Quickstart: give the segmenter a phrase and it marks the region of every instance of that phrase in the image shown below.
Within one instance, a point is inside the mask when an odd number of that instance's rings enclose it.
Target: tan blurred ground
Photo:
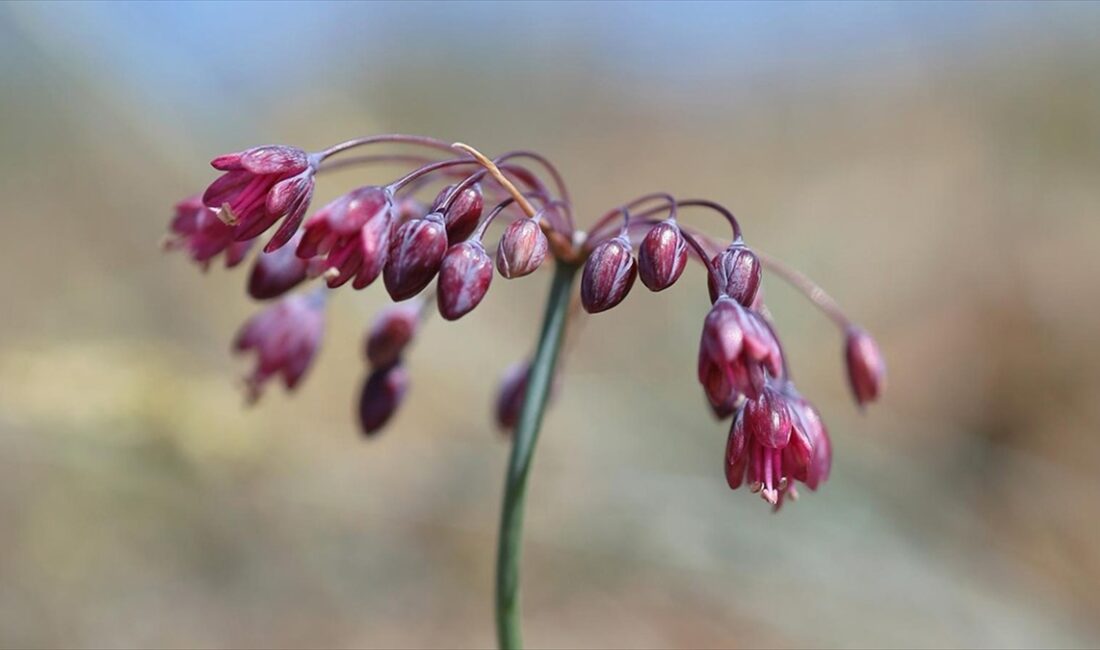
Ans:
[[[525,632],[532,647],[1095,646],[1100,642],[1100,525],[1096,517],[1100,486],[1100,305],[1097,300],[1100,184],[1100,50],[1085,28],[1063,32],[1026,24],[949,53],[913,47],[912,55],[840,69],[830,78],[793,74],[665,94],[639,78],[609,81],[587,67],[583,48],[562,64],[529,69],[495,62],[393,57],[385,74],[325,81],[283,103],[247,107],[252,132],[243,136],[188,132],[67,49],[30,15],[12,10],[5,18],[22,54],[0,106],[0,189],[5,200],[0,261],[0,646],[267,646],[462,647],[491,645],[492,563],[506,444],[489,427],[488,410],[497,375],[532,344],[548,275],[496,284],[483,307],[457,324],[430,323],[411,358],[414,386],[404,411],[381,438],[358,440],[351,413],[361,375],[358,336],[385,293],[343,291],[331,315],[324,354],[294,399],[272,390],[257,409],[244,411],[234,378],[244,369],[225,353],[235,326],[254,310],[242,294],[243,273],[203,273],[156,248],[173,202],[212,178],[204,163],[215,153],[265,141],[285,141],[316,149],[349,135],[402,130],[464,140],[492,153],[518,147],[538,149],[562,165],[586,219],[620,200],[656,189],[722,200],[742,218],[750,242],[792,262],[822,282],[880,340],[890,367],[889,396],[861,418],[841,381],[840,341],[824,320],[774,280],[765,284],[802,388],[819,406],[836,440],[832,482],[775,517],[749,493],[729,493],[719,471],[726,433],[709,416],[693,378],[697,335],[706,306],[698,268],[664,295],[635,290],[624,306],[588,322],[543,433],[531,488],[524,579]],[[320,201],[339,192],[328,182]]]

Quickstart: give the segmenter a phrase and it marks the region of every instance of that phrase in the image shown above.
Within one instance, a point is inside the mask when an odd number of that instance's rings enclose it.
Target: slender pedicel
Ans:
[[[451,151],[450,143],[432,137],[401,134],[385,134],[375,136],[361,137],[345,141],[332,146],[318,153],[318,159],[322,161],[332,156],[351,149],[367,145],[383,143],[394,143],[418,145],[445,151]]]
[[[846,330],[853,326],[852,322],[846,315],[835,300],[818,285],[807,276],[765,253],[758,250],[754,251],[764,267],[784,280],[794,287],[831,319],[842,330]]]

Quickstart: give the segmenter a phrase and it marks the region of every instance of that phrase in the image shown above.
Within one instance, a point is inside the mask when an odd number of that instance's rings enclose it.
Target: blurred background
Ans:
[[[707,304],[699,268],[659,297],[637,287],[623,306],[586,323],[544,428],[530,489],[523,580],[526,641],[533,647],[1094,647],[1100,643],[1100,440],[1100,306],[1095,285],[1100,275],[1100,6],[1085,4],[59,4],[0,4],[0,190],[4,199],[0,334],[0,645],[8,647],[482,647],[494,644],[491,604],[496,529],[507,443],[491,426],[490,407],[498,376],[533,346],[549,273],[495,285],[482,307],[458,323],[429,322],[409,360],[414,384],[402,412],[379,439],[360,440],[352,413],[364,369],[359,345],[366,322],[386,301],[382,288],[340,292],[330,310],[325,348],[302,389],[291,398],[277,388],[246,410],[238,380],[250,364],[227,353],[236,326],[258,308],[242,292],[247,270],[201,272],[184,257],[158,248],[174,202],[211,182],[213,155],[279,141],[315,150],[354,135],[405,131],[472,143],[487,152],[535,148],[562,166],[584,221],[626,199],[653,190],[714,198],[739,214],[751,244],[786,259],[821,282],[881,343],[891,371],[887,398],[862,416],[849,400],[836,330],[792,291],[771,278],[765,284],[803,392],[816,402],[835,437],[832,481],[775,516],[752,494],[727,490],[721,468],[727,430],[711,418],[694,377],[698,334]],[[336,175],[320,184],[317,206],[365,179],[389,180],[397,169]],[[686,219],[719,235],[723,224],[703,214]]]

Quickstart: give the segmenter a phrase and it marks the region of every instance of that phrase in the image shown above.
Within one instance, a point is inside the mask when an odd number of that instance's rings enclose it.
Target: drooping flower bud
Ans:
[[[297,230],[312,198],[316,161],[303,150],[293,147],[278,145],[269,145],[221,156],[212,161],[210,165],[226,173],[209,185],[202,198],[206,206],[220,211],[220,218],[233,227],[235,241],[254,239],[271,227],[276,221],[285,217],[284,223],[264,248],[270,253],[287,243]]]
[[[371,436],[380,431],[398,410],[408,389],[409,379],[406,369],[400,363],[374,370],[365,381],[361,391],[359,403],[359,421],[364,435]]]
[[[405,349],[415,336],[420,324],[419,314],[421,305],[417,302],[392,305],[380,312],[371,327],[366,340],[366,356],[371,367],[375,369],[390,366],[399,361]]]
[[[428,285],[438,272],[447,249],[447,240],[445,226],[442,215],[438,213],[432,213],[423,218],[411,220],[403,224],[393,233],[389,243],[389,257],[383,272],[385,287],[392,298],[397,301],[408,299],[416,295]]]
[[[254,402],[260,397],[264,383],[277,374],[281,374],[285,385],[290,390],[294,389],[309,367],[319,347],[324,327],[324,296],[321,291],[306,295],[297,294],[283,298],[247,321],[239,331],[234,343],[234,349],[239,353],[255,349],[257,356],[257,364],[254,370],[246,379],[249,401]]]
[[[300,231],[287,245],[273,252],[263,252],[255,259],[248,282],[248,294],[258,300],[267,300],[283,295],[306,279],[310,261],[298,257],[295,250],[301,237]]]
[[[355,278],[354,288],[360,289],[375,281],[387,259],[389,234],[394,218],[394,207],[392,198],[384,188],[369,186],[356,189],[334,200],[306,220],[303,236],[297,248],[297,256],[308,259],[320,255],[326,256],[327,267],[334,270],[326,278],[330,287],[337,287]]]
[[[581,302],[586,311],[590,313],[599,313],[615,307],[626,297],[632,287],[637,274],[637,268],[633,257],[630,243],[623,235],[601,243],[593,250],[584,267],[581,283]]]
[[[785,398],[771,386],[767,386],[756,399],[748,400],[744,410],[745,430],[763,445],[770,448],[781,449],[787,446],[791,436],[792,423]]]
[[[511,432],[516,426],[526,394],[526,388],[531,365],[526,360],[512,365],[505,372],[498,387],[494,410],[495,420],[502,431]]]
[[[739,394],[755,400],[763,390],[768,372],[774,377],[781,376],[783,369],[781,348],[770,328],[760,320],[760,316],[746,309],[730,298],[724,296],[716,302],[705,319],[699,350],[698,377],[713,408],[724,411]]]
[[[873,338],[865,331],[852,325],[847,331],[845,349],[849,382],[856,400],[861,407],[877,399],[880,395],[885,384],[886,376],[885,362]]]
[[[638,275],[645,286],[655,292],[668,288],[678,280],[684,269],[687,261],[686,243],[675,221],[670,219],[657,225],[648,232],[639,247],[638,260]]]
[[[726,448],[725,459],[725,473],[730,489],[737,489],[743,483],[748,456],[748,438],[744,426],[744,410],[742,406],[737,412],[732,422]]]
[[[735,243],[715,257],[712,261],[716,274],[708,274],[708,288],[713,302],[723,295],[727,295],[746,307],[753,305],[761,280],[761,265],[756,255],[742,243]]]
[[[440,313],[447,320],[456,320],[472,310],[479,304],[488,291],[493,275],[493,264],[480,241],[466,241],[450,246],[441,264],[437,285],[437,302]]]
[[[464,189],[452,202],[450,206],[444,213],[444,218],[448,236],[448,240],[451,245],[466,240],[476,229],[483,211],[484,203],[483,195],[480,185],[476,183]],[[433,211],[440,211],[445,200],[455,186],[450,184],[439,193],[433,204]]]
[[[530,218],[524,218],[513,222],[506,228],[498,246],[496,257],[497,268],[501,275],[510,279],[524,276],[536,270],[545,259],[548,249],[548,241],[537,220]]]

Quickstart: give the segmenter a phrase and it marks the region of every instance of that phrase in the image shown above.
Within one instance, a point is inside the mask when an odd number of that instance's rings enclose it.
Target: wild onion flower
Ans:
[[[518,553],[526,479],[542,418],[555,379],[566,326],[581,316],[572,288],[580,271],[579,305],[591,315],[613,309],[626,299],[637,277],[651,292],[665,291],[682,279],[689,258],[702,265],[711,306],[700,314],[702,325],[696,376],[714,416],[731,420],[723,459],[728,487],[747,485],[775,509],[798,496],[796,482],[814,491],[827,481],[833,448],[819,411],[797,390],[761,284],[766,270],[794,285],[835,323],[844,336],[847,377],[859,407],[880,398],[885,384],[885,364],[875,341],[843,313],[835,301],[810,279],[746,243],[739,220],[720,203],[703,199],[682,200],[663,192],[646,194],[608,210],[586,230],[578,229],[570,196],[558,168],[538,153],[518,149],[491,159],[471,147],[419,136],[383,135],[350,140],[313,153],[285,145],[264,146],[216,158],[212,166],[224,172],[202,195],[177,204],[168,248],[181,248],[203,265],[224,251],[229,267],[243,260],[250,243],[276,228],[253,267],[247,290],[255,299],[279,299],[242,327],[234,347],[256,353],[258,363],[246,382],[250,399],[256,399],[267,380],[280,375],[289,390],[298,386],[321,344],[324,294],[349,283],[354,291],[367,288],[381,275],[387,294],[400,303],[383,311],[368,330],[365,343],[366,369],[358,400],[359,428],[370,437],[389,424],[408,397],[412,380],[405,360],[433,305],[446,321],[466,317],[486,299],[496,271],[508,281],[528,276],[552,258],[554,270],[543,326],[533,356],[508,370],[497,391],[493,414],[498,426],[512,434],[498,557],[497,621],[500,643],[507,648],[518,645]],[[406,163],[410,171],[387,184],[355,187],[306,218],[316,179],[330,170],[378,162]],[[732,229],[728,240],[714,239],[682,221],[687,210],[721,217]],[[355,149],[398,145],[419,147],[424,153],[347,156]],[[489,227],[500,226],[494,253]]]

